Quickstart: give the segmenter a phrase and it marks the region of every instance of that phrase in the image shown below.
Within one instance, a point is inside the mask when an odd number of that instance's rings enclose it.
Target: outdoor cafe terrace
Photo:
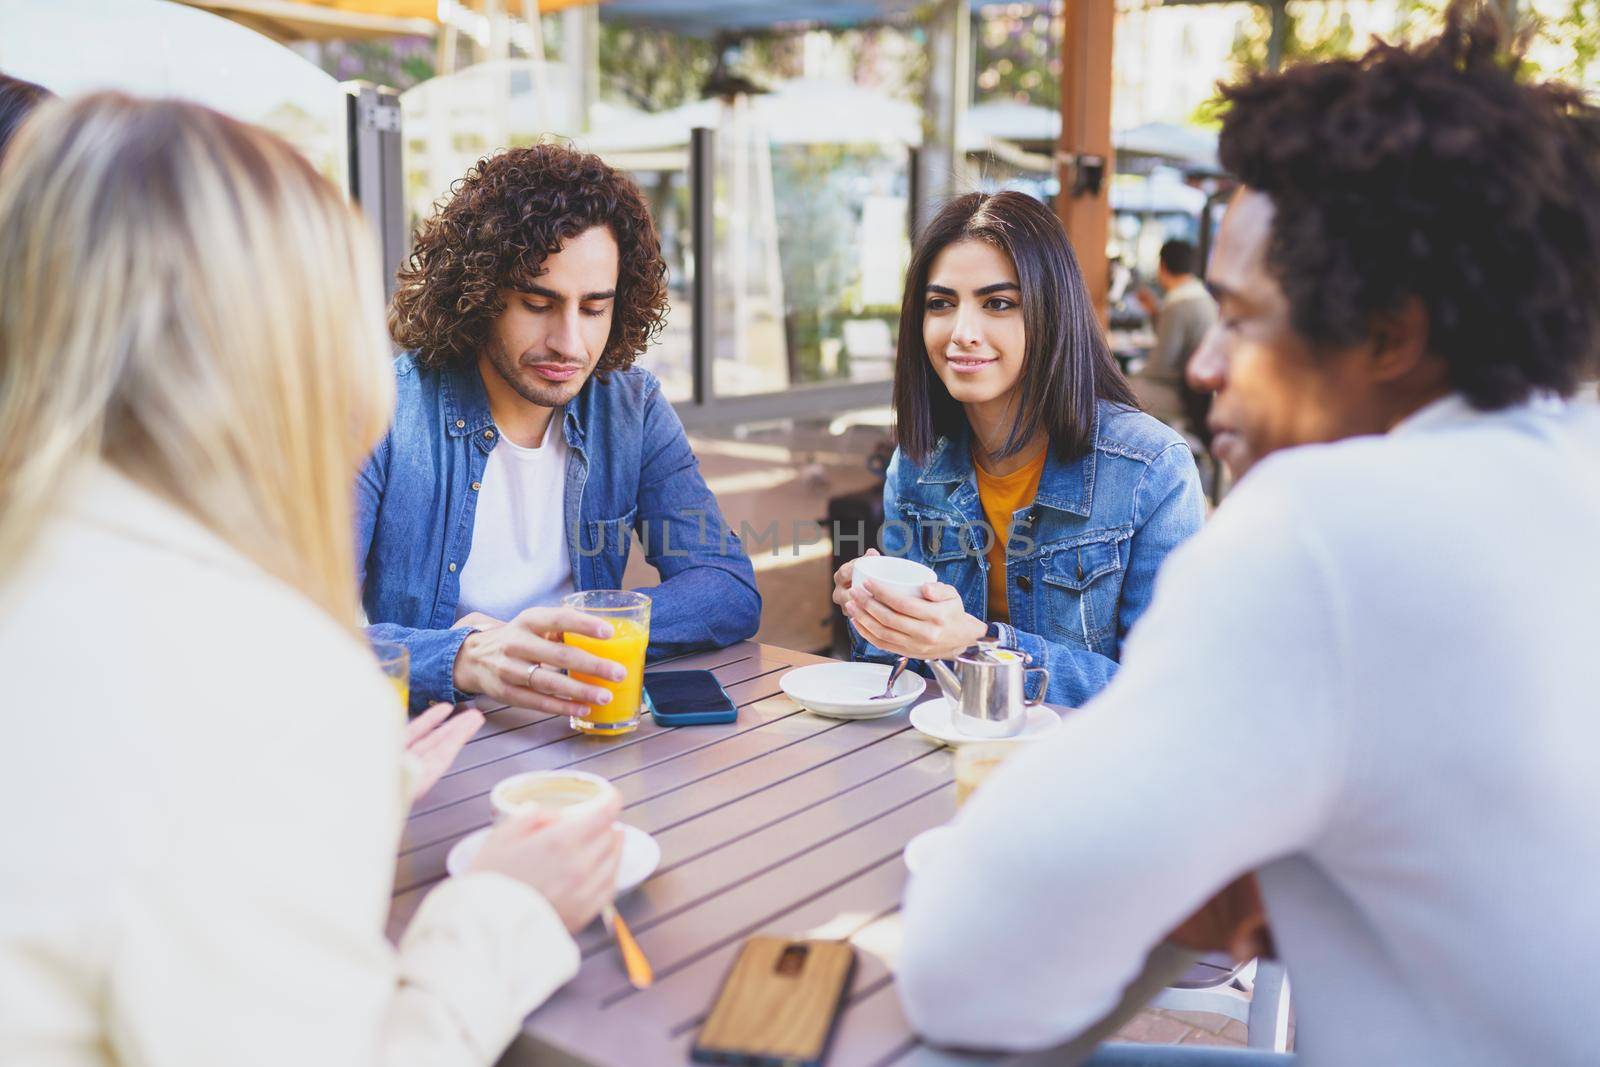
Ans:
[[[731,968],[753,936],[848,942],[857,960],[825,1058],[830,1067],[1047,1062],[1032,1055],[956,1050],[923,1040],[908,1018],[896,971],[904,949],[902,894],[968,796],[1005,757],[962,728],[961,685],[952,677],[861,662],[863,640],[836,602],[835,574],[885,541],[884,478],[895,444],[895,379],[904,284],[915,246],[944,202],[963,191],[1020,192],[1049,209],[1076,252],[1097,325],[1140,405],[1197,463],[1194,510],[1208,520],[1235,487],[1182,370],[1162,375],[1162,309],[1185,281],[1200,293],[1224,211],[1240,185],[1218,160],[1218,82],[1300,60],[1359,54],[1376,38],[1432,30],[1438,13],[1394,0],[1215,2],[1208,0],[784,0],[0,0],[0,70],[70,98],[106,88],[196,102],[279,135],[357,205],[376,245],[390,298],[420,230],[483,157],[552,142],[595,154],[638,187],[660,239],[668,309],[638,363],[683,425],[696,470],[749,559],[761,606],[752,638],[646,660],[639,634],[631,720],[610,737],[592,721],[478,696],[483,720],[404,819],[386,928],[397,944],[431,892],[466,871],[503,812],[491,795],[512,775],[580,772],[606,780],[620,796],[626,837],[614,911],[576,932],[577,974],[525,1019],[500,1063],[623,1066],[688,1063]],[[1099,1024],[1049,1055],[1076,1064],[1102,1042],[1287,1051],[1297,1047],[1293,977],[1273,950],[1246,959],[1161,944]],[[1192,850],[1203,853],[1216,827],[1252,819],[1277,799],[1197,766],[1190,782]],[[651,713],[650,685],[680,671],[707,671],[734,710],[726,720],[681,727]],[[1539,64],[1589,90],[1598,29],[1554,14],[1533,46]],[[1051,733],[1076,710],[1039,693],[1010,709],[1025,742]],[[1081,539],[1074,573],[1056,577],[1083,597],[1105,545]],[[641,545],[627,556],[621,591],[654,587],[660,576]],[[1172,271],[1175,244],[1194,266]],[[1577,403],[1600,398],[1591,379]]]

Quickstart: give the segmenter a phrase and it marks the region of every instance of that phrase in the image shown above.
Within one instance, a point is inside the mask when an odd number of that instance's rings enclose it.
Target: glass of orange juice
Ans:
[[[569,632],[562,635],[565,643],[622,665],[627,673],[620,682],[574,672],[571,676],[583,682],[609,690],[613,699],[606,705],[590,705],[585,715],[568,719],[573,729],[594,735],[615,736],[633,731],[638,726],[645,656],[649,638],[650,598],[643,593],[614,590],[593,590],[570,594],[562,599],[564,606],[608,621],[613,629],[613,636],[605,639]]]
[[[409,651],[406,646],[395,642],[379,640],[371,640],[370,645],[384,675],[396,692],[402,712],[406,713],[409,709]]]

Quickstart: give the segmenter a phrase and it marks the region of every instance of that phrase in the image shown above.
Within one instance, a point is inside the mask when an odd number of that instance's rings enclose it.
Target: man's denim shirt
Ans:
[[[1049,702],[1078,707],[1105,686],[1115,672],[1124,638],[1149,603],[1157,570],[1169,551],[1200,529],[1205,513],[1198,474],[1191,452],[1180,435],[1153,417],[1102,400],[1098,404],[1093,447],[1082,457],[1065,463],[1051,450],[1034,501],[1014,514],[1007,563],[1007,596],[1010,624],[1000,624],[1002,639],[1050,670]],[[896,450],[886,475],[882,551],[926,564],[960,593],[966,612],[987,620],[988,539],[966,432],[959,436],[940,438],[923,466]],[[853,632],[856,658],[888,662],[894,658]],[[1028,697],[1038,697],[1038,676],[1029,676]]]
[[[568,544],[549,547],[569,554],[576,590],[620,588],[634,532],[663,581],[643,591],[652,597],[649,655],[655,657],[738,642],[756,633],[761,605],[750,560],[723,520],[677,417],[653,374],[634,368],[591,379],[559,415],[569,451],[564,494]],[[453,684],[453,661],[470,628],[454,628],[461,575],[472,544],[477,493],[489,454],[500,439],[476,365],[469,363],[440,370],[421,369],[407,352],[396,359],[397,403],[393,425],[360,474],[357,497],[357,557],[370,636],[403,643],[410,649],[412,710],[433,701],[465,699]]]

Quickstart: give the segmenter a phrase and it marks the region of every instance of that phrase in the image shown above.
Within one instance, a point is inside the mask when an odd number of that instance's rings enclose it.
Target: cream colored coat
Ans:
[[[396,950],[383,935],[404,805],[401,766],[402,715],[360,641],[182,513],[103,467],[84,479],[0,593],[0,672],[5,740],[0,745],[0,1063],[46,1067],[113,1064],[203,1067],[492,1063],[513,1036],[522,1018],[576,972],[578,951],[551,907],[535,890],[487,872],[447,881],[429,896]]]

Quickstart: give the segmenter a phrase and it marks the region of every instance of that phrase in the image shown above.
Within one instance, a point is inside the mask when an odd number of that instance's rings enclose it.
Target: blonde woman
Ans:
[[[607,813],[588,823],[499,827],[471,874],[436,888],[395,950],[382,935],[404,802],[399,753],[404,719],[358,634],[351,518],[354,474],[384,428],[393,394],[376,265],[359,222],[334,190],[279,139],[196,106],[105,95],[43,106],[23,127],[0,170],[0,669],[8,740],[0,758],[0,1062],[63,1065],[488,1064],[500,1054],[524,1016],[577,969],[571,934],[608,900],[620,849]]]

